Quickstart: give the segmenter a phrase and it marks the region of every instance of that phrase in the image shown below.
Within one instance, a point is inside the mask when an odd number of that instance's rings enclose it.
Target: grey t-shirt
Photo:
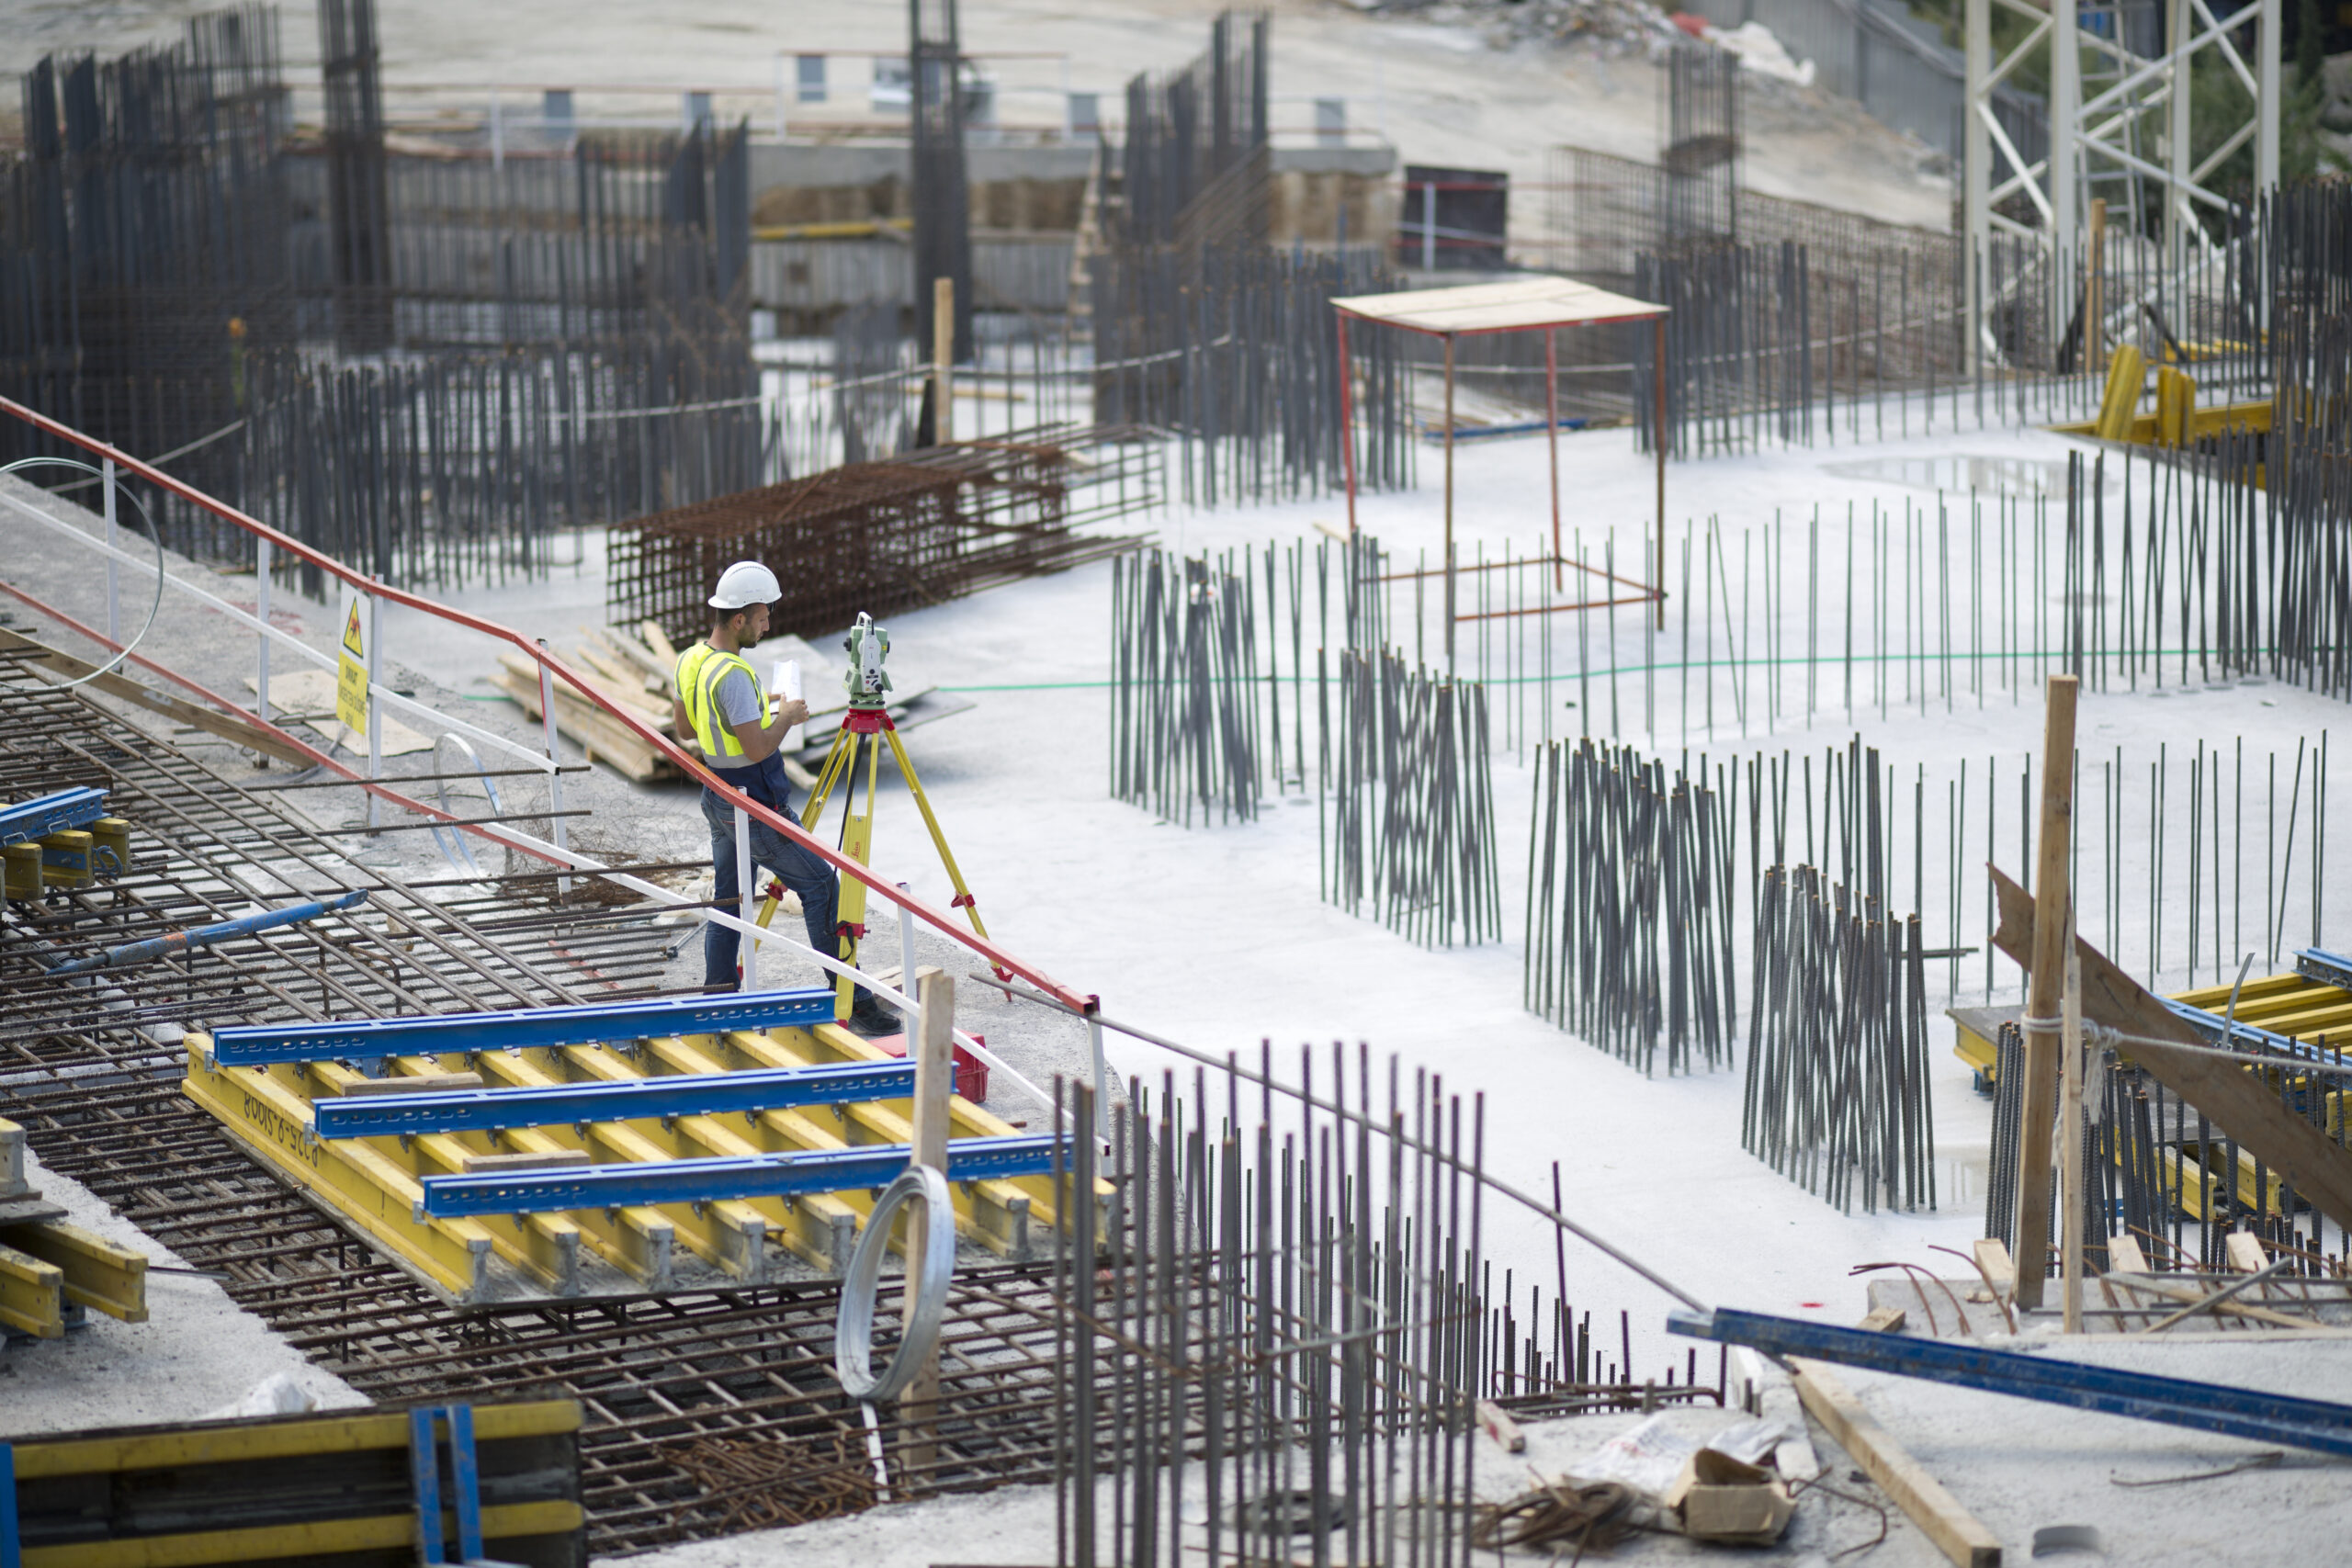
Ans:
[[[741,668],[730,666],[719,679],[713,693],[717,715],[721,723],[730,727],[763,718],[762,698],[752,677]],[[742,759],[722,753],[706,759],[712,766],[723,769],[754,765]]]

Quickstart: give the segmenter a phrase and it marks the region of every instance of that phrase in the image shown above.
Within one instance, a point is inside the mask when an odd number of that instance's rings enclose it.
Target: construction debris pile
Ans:
[[[1613,57],[1640,50],[1661,51],[1680,36],[1664,10],[1643,0],[1349,0],[1359,10],[1415,16],[1434,22],[1481,28],[1499,48],[1525,42],[1598,45]]]

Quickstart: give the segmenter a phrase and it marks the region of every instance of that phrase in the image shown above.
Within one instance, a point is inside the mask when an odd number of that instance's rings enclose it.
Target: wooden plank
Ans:
[[[483,1088],[483,1081],[479,1073],[469,1071],[362,1078],[347,1083],[342,1090],[345,1097],[361,1098]]]
[[[2135,1237],[2125,1235],[2109,1238],[2108,1246],[2110,1273],[2138,1274],[2150,1272],[2143,1252]]]
[[[674,671],[679,653],[657,621],[648,619],[640,623],[639,630],[647,647],[668,669]]]
[[[2225,1239],[2225,1251],[2229,1265],[2234,1270],[2246,1273],[2258,1273],[2270,1263],[2258,1237],[2250,1232],[2237,1231],[2229,1234]]]
[[[2055,1115],[2061,1042],[2058,1030],[2034,1027],[2034,1021],[2057,1021],[2064,1001],[2064,953],[2073,799],[2076,677],[2061,675],[2048,678],[2034,898],[2041,921],[2035,926],[2023,1035],[2025,1073],[2020,1125],[2030,1130],[2050,1127]],[[2051,1140],[2037,1134],[2020,1138],[2014,1235],[2015,1302],[2029,1309],[2041,1306],[2048,1258],[2052,1166]]]
[[[605,714],[560,685],[556,688],[558,730],[582,743],[593,761],[604,761],[637,782],[646,783],[674,775],[674,768],[652,748]],[[513,671],[500,671],[491,681],[535,719],[541,717],[540,690],[536,679],[526,680]]]
[[[66,680],[86,679],[90,688],[130,702],[157,714],[297,767],[310,767],[316,760],[273,732],[228,715],[148,686],[119,672],[96,673],[101,667],[16,632],[0,629],[0,650],[36,650],[42,656],[28,662]]]
[[[2245,1067],[2219,1055],[2169,1049],[2159,1041],[2200,1047],[2206,1043],[2192,1028],[2077,935],[2084,1019],[2136,1038],[2120,1047],[2129,1057],[2191,1105],[2339,1225],[2352,1225],[2352,1154],[2280,1105],[2276,1095]],[[2015,882],[1993,868],[2000,919],[1992,942],[2019,964],[2030,964],[2035,916],[2033,900]],[[2021,1142],[2029,1149],[2041,1140],[2028,1135]]]
[[[1907,1316],[1905,1308],[1889,1306],[1873,1309],[1861,1319],[1857,1326],[1865,1331],[1885,1333],[1900,1332],[1906,1325]]]
[[[419,1528],[413,1512],[366,1517],[25,1548],[20,1558],[24,1568],[187,1568],[298,1558],[310,1560],[328,1554],[413,1551]],[[486,1546],[500,1540],[571,1533],[581,1529],[585,1516],[580,1505],[570,1500],[483,1506],[481,1517]]]
[[[1962,1568],[1999,1568],[2003,1553],[1999,1539],[1972,1516],[1952,1495],[1895,1441],[1825,1363],[1792,1358],[1790,1363],[1798,1393],[1805,1407],[1949,1560]]]
[[[1476,1404],[1477,1417],[1482,1428],[1508,1453],[1523,1453],[1527,1447],[1527,1438],[1523,1431],[1509,1413],[1494,1403],[1482,1400]]]
[[[194,1422],[105,1433],[14,1438],[18,1482],[77,1475],[408,1448],[408,1415],[401,1411],[265,1418],[251,1421]],[[582,1413],[576,1400],[551,1400],[475,1406],[477,1442],[558,1435],[579,1430]]]
[[[544,1151],[525,1151],[483,1154],[470,1153],[461,1156],[460,1168],[463,1174],[488,1174],[514,1171],[588,1167],[592,1162],[586,1151],[582,1149],[555,1149]]]
[[[2188,1303],[2202,1302],[2211,1292],[2201,1286],[2185,1287],[2165,1280],[2162,1276],[2131,1275],[2114,1271],[2104,1277],[2129,1292],[2151,1294],[2169,1303]],[[2333,1326],[2312,1317],[2291,1314],[2237,1300],[2227,1300],[2205,1309],[2212,1313],[2242,1317],[2280,1327],[2299,1330],[2327,1329]]]
[[[1972,1244],[1974,1260],[1994,1289],[2006,1292],[2013,1287],[2015,1277],[2014,1266],[2007,1246],[1996,1238],[1982,1238]]]
[[[643,675],[660,683],[661,692],[666,694],[674,676],[674,660],[665,664],[639,640],[616,628],[591,628],[591,635],[597,638],[619,659],[639,670]]]

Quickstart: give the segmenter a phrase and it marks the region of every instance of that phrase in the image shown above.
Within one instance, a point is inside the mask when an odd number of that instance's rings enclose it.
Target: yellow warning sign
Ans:
[[[346,588],[345,625],[338,667],[336,717],[355,733],[364,734],[368,729],[369,680],[362,627],[363,596]]]

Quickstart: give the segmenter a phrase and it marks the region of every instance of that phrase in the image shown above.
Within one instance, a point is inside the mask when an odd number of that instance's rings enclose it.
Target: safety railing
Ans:
[[[745,990],[757,988],[758,954],[763,943],[791,950],[873,993],[914,1021],[912,924],[919,921],[984,961],[1001,979],[1019,979],[1088,1021],[1097,1088],[1105,1087],[1098,998],[1064,985],[989,939],[962,927],[955,916],[807,832],[794,819],[735,789],[668,736],[606,698],[596,682],[551,652],[545,640],[371,578],[141,460],[24,405],[0,397],[0,412],[87,454],[102,482],[107,537],[101,538],[1,491],[0,505],[106,558],[111,582],[123,566],[161,571],[162,582],[257,636],[258,710],[249,710],[131,649],[123,660],[170,682],[216,709],[254,727],[368,792],[371,827],[379,805],[390,806],[583,876],[596,876],[657,903],[695,908],[699,918],[739,933]],[[570,848],[566,835],[555,691],[558,680],[677,768],[734,805],[739,856],[748,853],[750,824],[763,824],[898,908],[903,953],[899,988],[886,986],[871,975],[754,919],[755,879],[743,879],[740,914],[707,907]],[[269,623],[271,571],[282,551],[364,596],[371,620],[367,643],[368,767],[366,775],[283,729],[268,717],[269,650],[276,646],[332,671],[341,660]],[[378,676],[389,667],[380,634],[380,606],[387,602],[492,638],[528,656],[538,671],[544,745],[536,750],[390,690]],[[518,759],[548,777],[550,838],[543,839],[511,825],[469,820],[402,794],[381,775],[381,724],[386,708]],[[256,602],[253,613],[162,569],[161,561],[123,548],[114,536],[119,477],[135,476],[254,537],[256,552]],[[10,587],[9,592],[73,631],[124,656],[119,624],[101,631]],[[966,1032],[956,1030],[954,1040],[1046,1106],[1055,1099]]]

